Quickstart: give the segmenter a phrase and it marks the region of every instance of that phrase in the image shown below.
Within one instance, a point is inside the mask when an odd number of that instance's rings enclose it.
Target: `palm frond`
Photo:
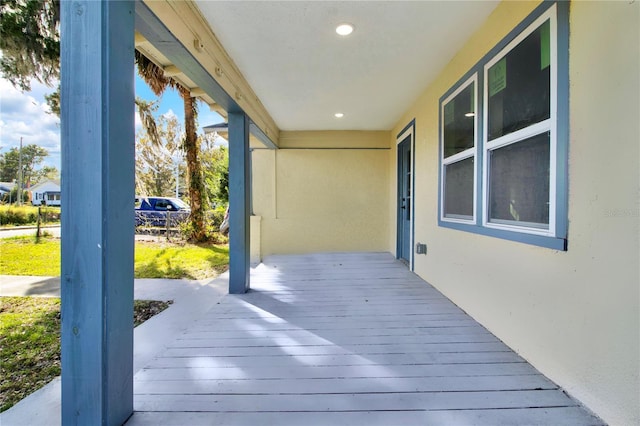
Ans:
[[[167,87],[175,87],[177,83],[172,78],[164,76],[164,70],[149,59],[137,50],[135,52],[135,60],[139,74],[158,98],[165,91]]]
[[[156,102],[148,102],[136,96],[135,103],[139,113],[142,124],[150,140],[154,146],[158,146],[162,145],[161,139],[153,113],[157,108]]]

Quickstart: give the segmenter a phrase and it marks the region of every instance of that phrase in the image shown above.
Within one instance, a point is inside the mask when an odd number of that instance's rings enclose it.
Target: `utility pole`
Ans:
[[[22,157],[23,137],[20,138],[19,160],[18,181],[18,188],[17,192],[18,198],[18,205],[21,206],[22,204],[22,189],[23,181],[22,183],[23,178],[22,159]]]
[[[179,166],[177,162],[175,164],[175,177],[176,183],[175,194],[175,198],[179,198]]]

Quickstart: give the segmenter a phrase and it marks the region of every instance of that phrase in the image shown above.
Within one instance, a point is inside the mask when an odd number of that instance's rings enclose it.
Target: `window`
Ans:
[[[475,75],[441,103],[442,134],[441,150],[442,156],[441,163],[442,187],[443,201],[441,205],[441,214],[444,220],[457,221],[473,221],[475,216],[475,209],[476,139],[477,120],[476,115],[476,98],[477,75]]]
[[[440,103],[440,225],[457,229],[559,249],[566,250],[566,183],[568,128],[568,7],[562,2],[550,6],[545,2],[484,58],[455,86],[442,97]]]
[[[169,203],[167,200],[159,199],[155,201],[155,210],[159,210],[162,211],[167,210]]]
[[[554,181],[551,152],[555,149],[555,134],[551,112],[556,99],[555,80],[552,70],[556,68],[555,58],[552,54],[551,31],[555,32],[555,21],[550,11],[540,17],[484,66],[485,73],[484,98],[485,105],[484,126],[485,171],[487,184],[483,193],[485,225],[500,228],[512,227],[522,232],[553,235],[554,202],[551,191]]]

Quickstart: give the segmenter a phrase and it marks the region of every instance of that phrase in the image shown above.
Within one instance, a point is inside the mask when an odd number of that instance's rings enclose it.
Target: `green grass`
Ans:
[[[0,297],[0,412],[5,411],[22,399],[46,384],[60,374],[60,298],[24,297]],[[134,300],[134,326],[138,325],[167,308],[172,302]]]
[[[160,243],[137,242],[135,252],[135,278],[177,278],[202,279],[215,276],[227,269],[229,258],[228,248],[220,245],[196,245],[190,244],[180,245]]]
[[[41,238],[37,243],[34,237],[15,237],[13,238],[0,239],[0,273],[4,275],[23,275],[46,276],[60,276],[60,241],[56,239],[46,238]]]
[[[0,411],[4,411],[29,394],[47,383],[60,374],[60,298],[10,297],[2,297],[0,304]]]
[[[204,245],[164,243],[137,241],[135,247],[135,278],[174,278],[201,279],[214,277],[226,270],[229,260],[228,247],[221,245]],[[35,241],[34,237],[17,237],[13,238],[0,239],[0,273],[10,275],[60,276],[60,240],[50,238],[41,238],[39,242]]]

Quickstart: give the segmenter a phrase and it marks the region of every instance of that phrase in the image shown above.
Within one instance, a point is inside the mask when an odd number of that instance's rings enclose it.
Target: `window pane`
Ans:
[[[444,217],[454,217],[469,219],[473,217],[473,210],[474,157],[471,157],[445,166],[444,213]]]
[[[516,222],[521,225],[547,228],[549,221],[549,193],[550,141],[548,133],[544,133],[523,141],[490,151],[489,160],[489,217],[492,222]]]
[[[443,132],[444,144],[444,159],[457,153],[461,152],[474,146],[475,100],[475,83],[472,83],[452,99],[444,105],[444,128]]]
[[[511,50],[508,54],[489,69],[487,74],[488,94],[488,134],[489,140],[508,134],[544,120],[550,118],[550,52],[549,21],[547,21]]]

